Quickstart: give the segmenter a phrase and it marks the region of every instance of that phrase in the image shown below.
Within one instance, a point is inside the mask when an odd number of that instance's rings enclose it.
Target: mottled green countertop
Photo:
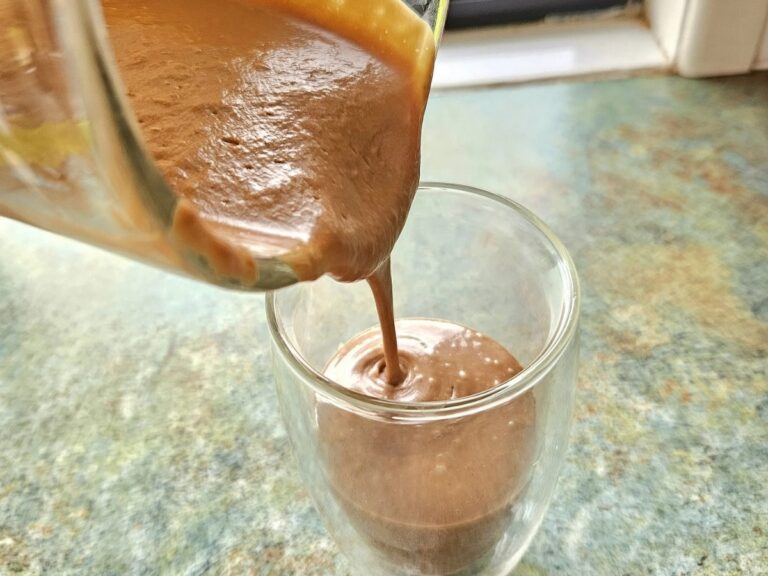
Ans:
[[[431,100],[424,135],[424,178],[465,183],[507,194],[538,212],[570,246],[583,279],[583,352],[571,448],[550,513],[516,575],[768,575],[768,74],[714,81],[656,77],[438,93]],[[272,385],[262,296],[221,292],[2,219],[0,235],[0,574],[348,574],[302,488],[279,417]]]

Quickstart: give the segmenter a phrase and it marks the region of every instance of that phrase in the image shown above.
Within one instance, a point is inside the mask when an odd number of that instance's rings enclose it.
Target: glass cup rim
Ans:
[[[276,300],[278,296],[276,291],[269,291],[266,296],[267,321],[270,335],[279,352],[294,372],[316,392],[328,399],[357,410],[404,419],[427,417],[434,419],[475,413],[507,402],[530,389],[543,379],[554,367],[576,335],[580,311],[580,285],[573,260],[564,245],[545,223],[529,210],[513,200],[495,193],[464,185],[434,182],[421,182],[416,193],[458,192],[476,196],[499,203],[507,210],[511,210],[528,222],[556,254],[561,275],[563,292],[563,305],[554,332],[548,339],[541,353],[526,367],[508,380],[494,387],[470,396],[445,401],[405,402],[374,398],[348,389],[324,376],[306,361],[286,335]]]

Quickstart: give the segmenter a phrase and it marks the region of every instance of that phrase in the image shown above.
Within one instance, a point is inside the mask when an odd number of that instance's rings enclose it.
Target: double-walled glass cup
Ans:
[[[480,190],[440,184],[423,184],[417,193],[408,220],[392,256],[396,316],[443,319],[467,326],[495,339],[519,360],[524,369],[512,378],[473,396],[442,402],[403,403],[371,398],[351,391],[323,376],[324,366],[343,343],[377,323],[372,297],[365,283],[345,285],[327,279],[270,293],[267,303],[276,381],[283,416],[304,481],[336,542],[349,559],[356,574],[508,574],[522,556],[540,524],[550,500],[565,453],[572,414],[576,378],[579,289],[574,266],[564,247],[538,218],[514,202]],[[396,482],[408,466],[411,483]],[[460,451],[468,457],[450,459]],[[440,464],[450,460],[454,470]],[[445,498],[433,498],[437,489]]]

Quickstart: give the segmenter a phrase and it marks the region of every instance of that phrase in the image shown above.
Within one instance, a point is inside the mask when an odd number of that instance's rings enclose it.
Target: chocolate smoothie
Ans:
[[[434,59],[434,41],[428,27],[399,0],[223,0],[102,0],[120,71],[149,149],[178,199],[172,231],[175,243],[203,256],[215,272],[247,284],[259,276],[252,256],[282,259],[305,281],[327,273],[342,281],[369,280],[382,326],[354,337],[329,362],[325,374],[344,386],[370,396],[404,402],[444,401],[478,393],[512,377],[522,367],[501,345],[473,330],[441,320],[405,319],[395,325],[388,257],[404,223],[418,182],[420,130]],[[406,427],[370,420],[321,402],[317,409],[320,444],[331,487],[361,535],[394,565],[431,574],[450,574],[471,566],[487,554],[501,537],[517,497],[526,482],[534,450],[535,403],[531,392],[491,411],[449,421]]]
[[[358,531],[395,566],[416,569],[425,574],[451,574],[470,567],[485,557],[504,533],[517,497],[527,482],[535,446],[535,401],[531,391],[504,405],[477,415],[419,425],[409,425],[371,419],[323,402],[318,408],[318,428],[330,482]],[[509,379],[522,369],[517,360],[495,341],[475,331],[450,322],[428,319],[401,319],[396,322],[400,361],[405,377],[398,385],[389,384],[383,376],[384,355],[378,327],[364,332],[343,345],[326,366],[325,375],[351,389],[370,396],[405,402],[444,401],[477,394]]]

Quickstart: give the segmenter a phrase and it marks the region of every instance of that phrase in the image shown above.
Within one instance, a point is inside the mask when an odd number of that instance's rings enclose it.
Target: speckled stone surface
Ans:
[[[658,77],[438,93],[431,100],[424,133],[424,179],[466,183],[512,196],[544,217],[572,250],[583,282],[582,359],[572,444],[555,498],[543,527],[514,576],[575,575],[768,575],[768,74],[711,81]],[[272,384],[262,296],[225,292],[157,271],[5,220],[0,221],[0,574],[259,574],[343,575],[349,572],[302,489],[279,416]]]

